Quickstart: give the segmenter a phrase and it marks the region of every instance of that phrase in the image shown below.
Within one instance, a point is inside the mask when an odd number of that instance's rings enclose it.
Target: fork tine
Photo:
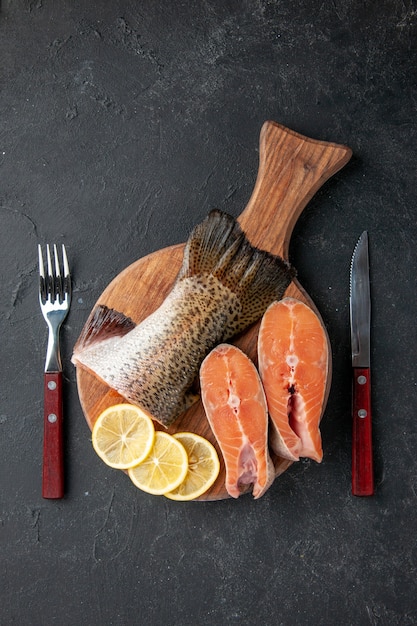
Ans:
[[[40,277],[45,278],[44,267],[43,257],[42,252],[42,248],[40,244],[38,244],[38,251],[39,267],[39,271]]]
[[[55,243],[53,247],[54,252],[55,270],[55,275],[58,279],[61,276],[60,269],[59,261],[57,247]]]
[[[50,247],[48,243],[46,247],[47,253],[47,265],[48,277],[51,278],[53,277],[53,272],[52,265]]]
[[[63,243],[62,247],[63,269],[63,278],[62,282],[63,286],[63,298],[67,301],[69,301],[71,297],[71,280],[69,266],[65,245]]]
[[[55,277],[53,271],[52,259],[51,254],[51,248],[49,244],[47,244],[46,247],[47,267],[46,288],[48,296],[51,302],[55,301],[56,295],[56,282]]]
[[[62,302],[64,297],[63,281],[61,277],[60,265],[59,260],[57,248],[56,244],[53,245],[55,272],[53,278],[53,282],[55,290],[55,296],[59,296],[59,301]]]
[[[43,303],[46,301],[47,295],[47,291],[45,275],[43,255],[42,252],[42,248],[40,244],[38,244],[38,248],[39,270],[39,287],[40,297]]]
[[[62,248],[63,264],[64,274],[64,278],[68,278],[70,277],[70,273],[68,261],[66,251],[65,245],[63,243]]]

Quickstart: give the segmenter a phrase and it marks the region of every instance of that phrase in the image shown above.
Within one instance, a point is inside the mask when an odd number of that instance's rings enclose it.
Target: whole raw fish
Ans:
[[[270,303],[281,298],[295,273],[292,267],[283,259],[253,247],[234,218],[214,209],[204,221],[194,228],[185,247],[182,266],[171,291],[158,309],[137,325],[121,313],[98,305],[91,320],[84,329],[75,347],[72,360],[75,365],[85,367],[131,402],[145,409],[161,424],[168,426],[199,397],[191,390],[202,361],[212,348],[238,333],[260,318]]]

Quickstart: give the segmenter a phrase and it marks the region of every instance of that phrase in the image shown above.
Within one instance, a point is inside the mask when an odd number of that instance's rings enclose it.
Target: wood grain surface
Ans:
[[[321,185],[348,162],[352,151],[346,146],[310,139],[271,121],[266,121],[261,129],[259,170],[253,193],[245,209],[238,219],[252,244],[288,259],[289,243],[294,226],[303,209]],[[160,305],[170,290],[181,265],[184,243],[157,251],[140,259],[125,269],[111,282],[98,299],[90,316],[98,304],[104,304],[123,313],[139,323]],[[77,367],[78,394],[85,417],[90,428],[104,409],[119,402],[125,401],[119,394],[100,381],[85,369]],[[224,485],[225,469],[220,451],[206,419],[200,400],[178,419],[167,432],[193,431],[209,439],[218,450],[221,466],[219,477],[213,486],[199,499],[206,500],[215,500],[229,497]],[[256,351],[259,322],[233,341],[237,345],[257,363]],[[318,313],[314,303],[298,281],[294,279],[285,294],[300,299]],[[274,458],[277,477],[287,469],[292,462],[279,458]],[[324,411],[331,383],[331,357],[329,367],[327,389]],[[155,423],[157,428],[164,428]],[[331,353],[329,342],[329,358]]]

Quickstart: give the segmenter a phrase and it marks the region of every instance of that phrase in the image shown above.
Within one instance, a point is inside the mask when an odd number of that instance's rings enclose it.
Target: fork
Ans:
[[[62,368],[59,343],[59,333],[62,323],[66,317],[69,310],[71,298],[71,280],[65,246],[62,244],[62,272],[61,272],[57,246],[53,244],[53,262],[49,243],[46,247],[46,269],[44,263],[41,245],[38,245],[39,265],[39,300],[42,313],[49,329],[46,360],[44,374],[44,430],[43,453],[42,486],[42,494],[44,498],[55,499],[62,498],[64,494],[63,432],[62,372]]]

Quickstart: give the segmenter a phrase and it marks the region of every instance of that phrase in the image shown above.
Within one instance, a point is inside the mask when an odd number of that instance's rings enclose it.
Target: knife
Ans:
[[[371,311],[369,269],[368,232],[364,231],[357,242],[352,257],[350,275],[350,309],[351,343],[353,378],[353,397],[352,401],[353,421],[352,450],[352,494],[356,496],[373,496],[374,490],[372,435],[371,395],[370,370],[370,333]]]

